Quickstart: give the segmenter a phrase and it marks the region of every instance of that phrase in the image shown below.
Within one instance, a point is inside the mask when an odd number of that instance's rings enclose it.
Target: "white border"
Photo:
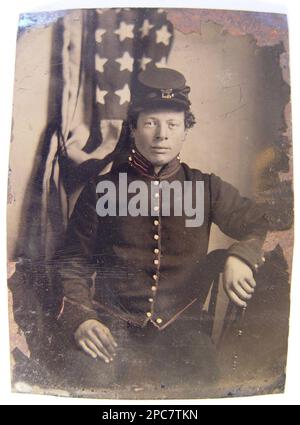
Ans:
[[[8,163],[14,74],[15,48],[18,14],[27,12],[99,7],[125,7],[130,6],[149,7],[187,7],[217,9],[248,10],[265,12],[288,13],[289,21],[292,84],[293,127],[294,149],[294,183],[296,198],[296,230],[298,230],[299,201],[298,203],[300,168],[296,166],[299,162],[299,122],[296,118],[300,112],[299,83],[300,68],[299,63],[299,46],[300,32],[299,17],[300,3],[296,0],[271,0],[257,1],[251,0],[219,1],[213,0],[199,1],[158,1],[154,0],[150,2],[140,1],[112,1],[70,0],[49,2],[45,0],[11,0],[3,7],[2,20],[0,27],[0,108],[0,127],[1,131],[0,148],[0,175],[2,191],[0,199],[0,223],[1,227],[0,264],[1,281],[0,292],[0,404],[77,404],[106,404],[105,400],[68,399],[55,397],[30,395],[12,394],[10,390],[8,332],[7,325],[8,321],[6,281],[6,200]],[[300,265],[298,253],[300,248],[298,235],[296,232],[292,284],[292,300],[290,342],[288,361],[288,372],[286,393],[282,395],[277,395],[235,399],[196,401],[186,400],[179,403],[184,404],[269,404],[273,405],[282,404],[300,404],[299,385],[300,379],[300,340],[299,335],[300,313],[300,285]],[[130,404],[134,402],[122,401],[116,401],[109,404]],[[172,401],[156,401],[152,404],[172,404]],[[146,404],[148,401],[143,400],[134,404]]]
[[[142,1],[117,1],[113,0],[107,1],[85,0],[75,0],[55,1],[51,2],[42,0],[30,1],[26,0],[26,5],[22,6],[24,11],[32,12],[36,11],[73,9],[78,8],[112,7],[123,7],[136,6],[140,7],[144,6],[153,7],[169,7],[215,9],[240,10],[244,10],[279,13],[287,13],[286,1],[277,1],[241,0],[222,1],[214,0],[183,1],[175,0],[154,0],[150,2]]]

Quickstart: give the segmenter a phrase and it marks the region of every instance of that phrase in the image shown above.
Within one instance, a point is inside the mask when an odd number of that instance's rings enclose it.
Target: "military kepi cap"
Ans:
[[[141,111],[146,108],[155,107],[168,107],[185,110],[188,110],[191,104],[188,97],[190,91],[190,87],[186,85],[185,77],[179,72],[175,70],[167,68],[159,68],[153,67],[139,73],[137,79],[137,83],[133,89],[132,98],[130,108],[133,111]]]

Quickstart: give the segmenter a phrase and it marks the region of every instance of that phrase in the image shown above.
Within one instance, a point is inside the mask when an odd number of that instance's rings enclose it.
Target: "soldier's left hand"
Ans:
[[[251,268],[244,262],[238,258],[231,256],[226,261],[224,270],[223,275],[223,283],[225,291],[231,301],[240,307],[247,307],[247,301],[251,299],[255,289],[256,285]]]

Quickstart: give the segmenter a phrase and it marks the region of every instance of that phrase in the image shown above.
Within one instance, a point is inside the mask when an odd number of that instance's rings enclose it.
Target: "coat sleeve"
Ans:
[[[257,204],[252,200],[241,196],[238,190],[228,183],[224,182],[218,177],[213,174],[210,177],[211,206],[212,221],[228,236],[238,241],[229,247],[228,252],[228,256],[235,256],[239,258],[249,265],[255,273],[265,260],[263,255],[262,248],[266,235],[268,227],[268,222],[266,218],[265,209],[263,205]]]
[[[96,268],[93,256],[98,230],[98,217],[96,211],[96,184],[91,180],[83,190],[76,204],[68,225],[65,238],[62,249],[57,253],[58,277],[62,286],[63,296],[63,301],[60,313],[57,320],[69,335],[73,335],[80,324],[89,319],[97,319],[98,317],[93,305],[93,276],[95,278]]]

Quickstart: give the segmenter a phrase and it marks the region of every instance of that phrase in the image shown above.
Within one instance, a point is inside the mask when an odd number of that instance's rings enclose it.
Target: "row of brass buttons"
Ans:
[[[160,253],[160,251],[158,247],[153,250],[155,257],[153,263],[156,267],[156,273],[154,273],[152,277],[156,285],[152,285],[151,289],[154,294],[156,294],[157,290],[158,275],[159,267],[159,261],[158,257]],[[159,241],[160,237],[158,232],[156,232],[153,237],[155,241]],[[155,219],[153,223],[156,228],[158,228],[160,224],[159,220]],[[149,300],[153,311],[153,308],[154,298],[150,297]],[[159,192],[155,192],[154,196],[159,202]],[[161,324],[163,320],[161,318],[157,318],[156,321],[157,324]],[[159,211],[159,206],[155,204],[154,208],[153,208],[155,212]],[[147,317],[149,318],[153,317],[151,312],[147,312]],[[159,181],[154,181],[154,185],[157,186],[159,185]]]

